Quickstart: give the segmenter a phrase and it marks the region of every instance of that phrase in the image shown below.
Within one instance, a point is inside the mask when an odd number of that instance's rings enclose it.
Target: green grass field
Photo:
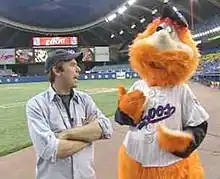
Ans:
[[[3,156],[29,146],[32,144],[29,137],[25,115],[25,105],[28,99],[35,95],[44,90],[48,88],[48,83],[36,83],[20,84],[0,85],[0,147],[0,156]],[[101,92],[99,89],[99,93],[90,93],[99,108],[104,112],[104,114],[110,117],[114,114],[116,108],[117,98],[117,91],[109,92]],[[97,88],[117,88],[118,84],[123,84],[127,88],[132,85],[135,80],[96,80],[92,81],[80,81],[78,89],[84,91],[91,90]]]

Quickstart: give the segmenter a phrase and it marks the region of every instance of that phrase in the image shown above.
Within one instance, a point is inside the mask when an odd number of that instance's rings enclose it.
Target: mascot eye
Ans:
[[[166,30],[168,33],[172,33],[173,31],[173,30],[169,25],[166,29]]]
[[[156,32],[160,32],[158,31],[165,29],[163,27],[159,26],[158,26],[156,30]]]

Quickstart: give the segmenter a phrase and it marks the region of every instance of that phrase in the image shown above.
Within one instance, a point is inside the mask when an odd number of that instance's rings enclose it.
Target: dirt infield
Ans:
[[[201,155],[202,161],[204,165],[207,179],[220,179],[220,172],[219,168],[220,164],[220,104],[219,100],[220,98],[220,91],[214,90],[202,85],[195,83],[191,83],[190,85],[198,98],[200,102],[207,110],[210,116],[208,134],[205,140],[199,150]],[[107,141],[102,141],[96,142],[95,153],[95,163],[98,179],[116,179],[117,171],[117,152],[125,134],[127,129],[124,127],[119,126],[114,123],[115,132],[112,139]],[[1,179],[34,179],[35,165],[35,156],[33,148],[28,148],[19,152],[0,158],[0,173]]]

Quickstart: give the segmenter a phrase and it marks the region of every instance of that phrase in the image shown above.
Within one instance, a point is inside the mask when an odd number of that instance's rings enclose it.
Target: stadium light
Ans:
[[[118,11],[119,14],[123,14],[127,9],[127,7],[125,6],[123,6],[119,8]]]
[[[211,30],[215,31],[213,32],[218,32],[219,30],[219,28],[217,27]]]
[[[176,12],[178,12],[178,9],[174,6],[173,5],[173,10]]]
[[[146,19],[145,18],[141,18],[140,21],[141,23],[145,22]]]
[[[134,24],[132,26],[131,24],[131,29],[133,29],[137,26]]]
[[[198,33],[193,35],[193,38],[196,38],[208,35],[213,33],[220,32],[220,26],[216,27],[212,29],[206,30],[208,31],[200,32]]]
[[[130,6],[136,2],[136,0],[129,0],[128,3]]]
[[[214,32],[212,28],[210,31],[212,34]]]
[[[105,19],[107,22],[114,20],[117,16],[115,13],[109,16]]]
[[[204,31],[204,35],[208,35],[209,33],[209,31],[206,31],[205,33]]]
[[[112,40],[115,36],[114,34],[111,34],[111,35]]]
[[[159,10],[156,9],[152,10],[152,15],[155,15],[158,11]]]

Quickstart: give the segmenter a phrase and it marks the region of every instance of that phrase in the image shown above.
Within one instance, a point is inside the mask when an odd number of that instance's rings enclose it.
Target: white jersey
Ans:
[[[141,90],[148,97],[148,101],[146,109],[144,115],[141,117],[153,121],[156,123],[151,123],[144,127],[140,130],[135,127],[130,127],[127,133],[123,143],[127,150],[127,154],[133,157],[136,161],[140,162],[143,166],[148,167],[152,167],[167,166],[172,164],[182,159],[182,158],[176,156],[161,149],[156,139],[156,125],[159,123],[163,124],[170,129],[182,130],[183,126],[196,126],[200,124],[209,118],[207,113],[197,100],[195,96],[187,84],[184,84],[170,88],[154,87],[148,87],[146,81],[140,80],[135,82],[131,88],[130,91],[137,89]]]

